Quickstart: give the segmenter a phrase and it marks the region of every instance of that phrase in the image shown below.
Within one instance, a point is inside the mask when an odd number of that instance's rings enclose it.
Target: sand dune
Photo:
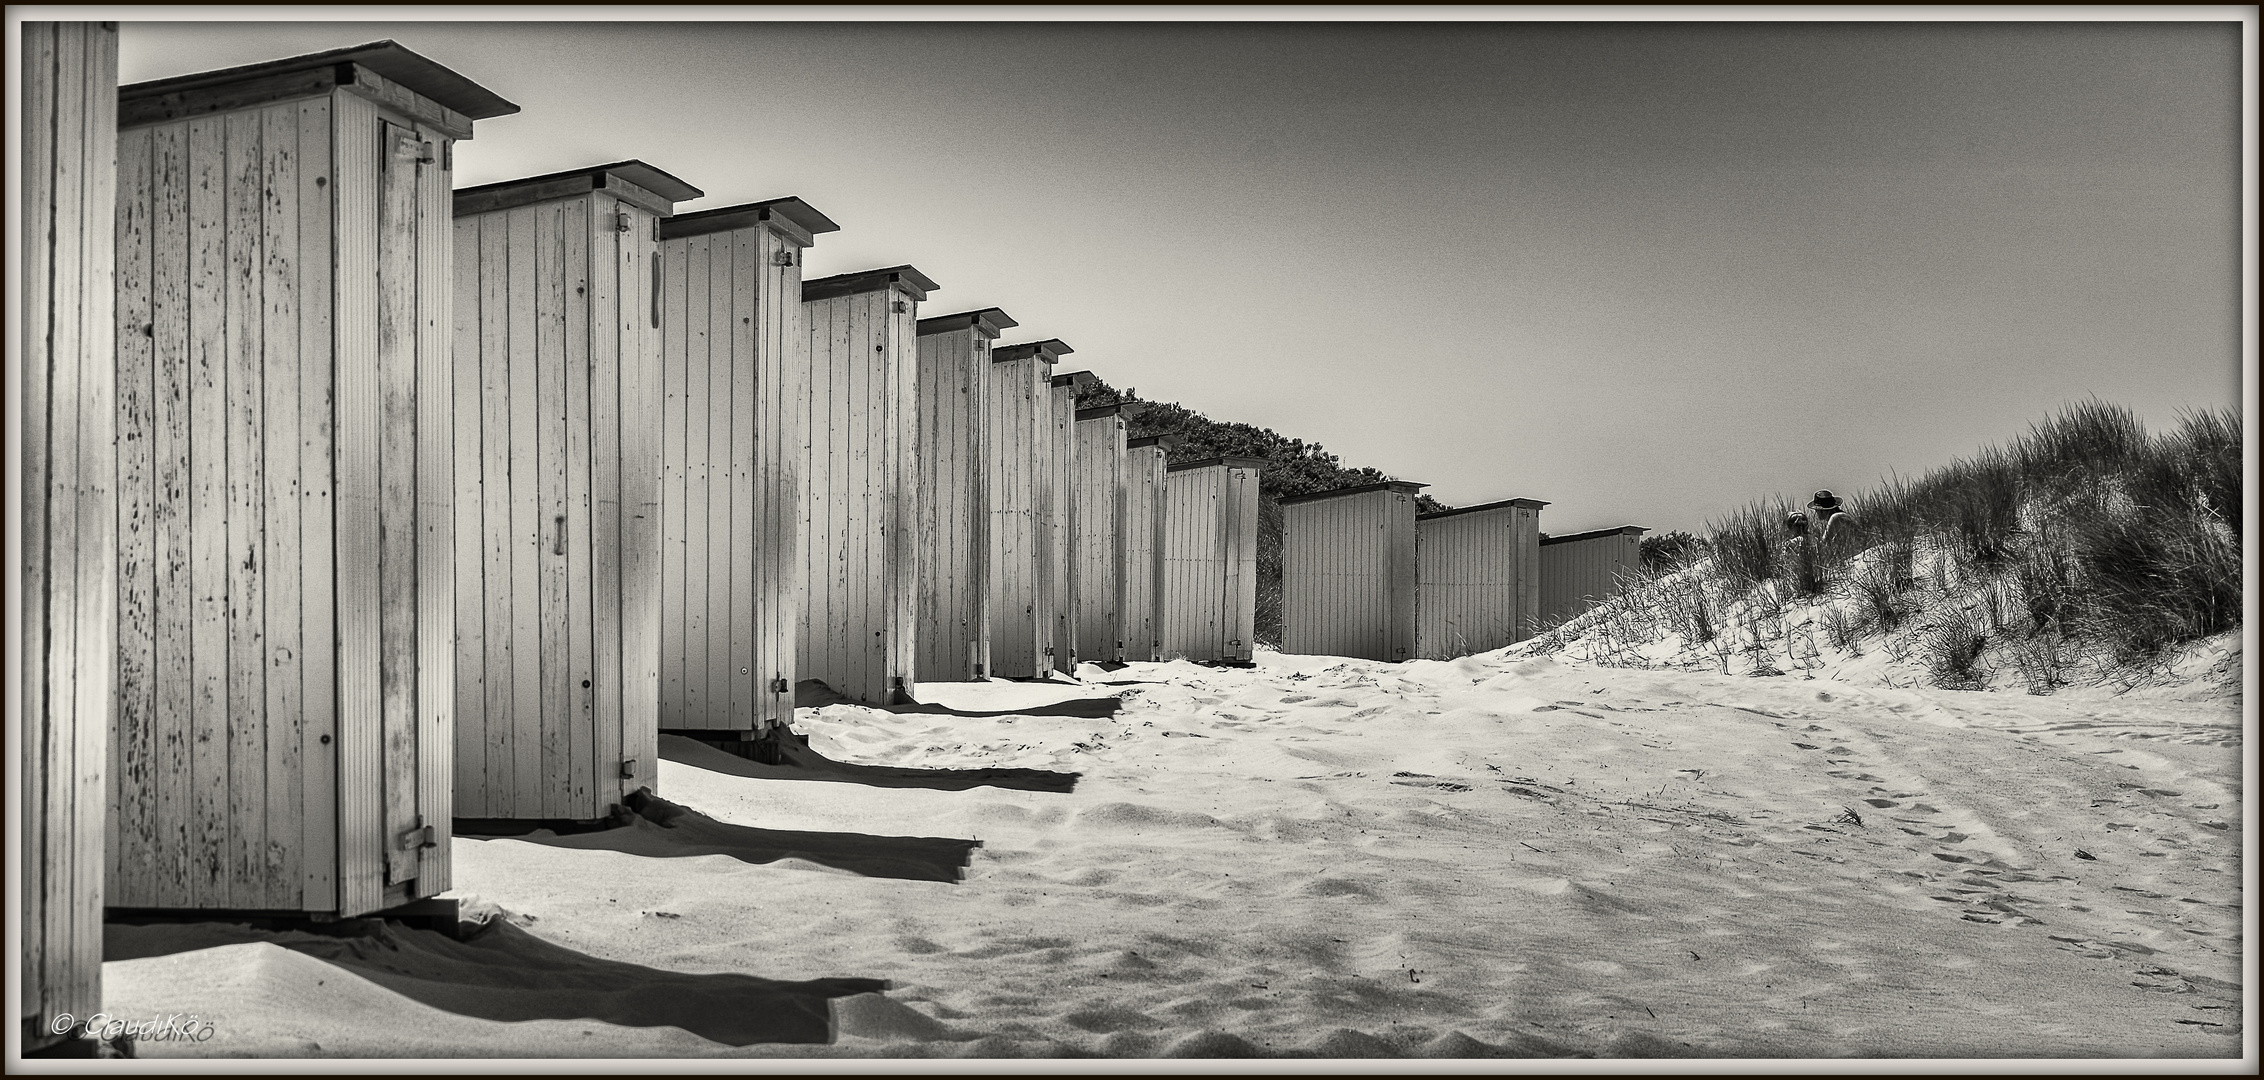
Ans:
[[[708,1046],[709,1052],[767,1056],[1623,1056],[2229,1057],[2240,1053],[2241,820],[2236,702],[2091,701],[1857,686],[1820,679],[1605,670],[1500,655],[1397,665],[1262,653],[1254,671],[1143,663],[1109,675],[1125,706],[1115,718],[895,714],[837,704],[801,715],[810,747],[838,761],[906,769],[1022,768],[1081,772],[1075,792],[784,783],[664,761],[662,792],[718,822],[755,828],[979,839],[963,884],[855,876],[795,858],[756,864],[718,855],[658,859],[505,840],[455,842],[460,893],[545,939],[602,958],[672,971],[888,978],[891,990],[835,1001],[836,1044]],[[144,1007],[182,1008],[195,994],[116,965],[112,985]],[[590,1053],[644,1053],[653,1033],[594,1027]],[[304,993],[290,1024],[377,1008]],[[240,1037],[265,1047],[301,1030],[244,1010]],[[980,711],[987,687],[957,684],[922,698]],[[494,1047],[463,1028],[467,1054]]]

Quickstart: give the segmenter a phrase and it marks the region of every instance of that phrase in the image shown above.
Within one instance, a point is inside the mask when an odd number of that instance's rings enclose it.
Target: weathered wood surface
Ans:
[[[982,678],[989,670],[989,481],[987,429],[982,416],[990,391],[989,335],[977,325],[918,335],[919,491],[923,507],[915,528],[918,552],[917,643],[916,673],[920,682]]]
[[[1417,654],[1425,659],[1446,659],[1502,648],[1533,635],[1537,613],[1526,610],[1525,601],[1533,598],[1538,559],[1538,507],[1527,505],[1504,506],[1417,518],[1418,611]]]
[[[1057,381],[1050,387],[1051,405],[1047,438],[1050,445],[1043,482],[1040,563],[1044,597],[1039,611],[1048,613],[1051,669],[1066,674],[1073,674],[1079,661],[1076,606],[1080,582],[1079,566],[1075,555],[1077,466],[1075,428],[1075,383]]]
[[[1166,473],[1166,515],[1160,624],[1163,656],[1207,662],[1248,663],[1254,650],[1255,563],[1259,470],[1247,459],[1227,459],[1223,462],[1174,467]]]
[[[908,689],[914,675],[916,554],[908,524],[916,518],[915,297],[892,287],[803,302],[810,335],[804,542],[806,554],[797,667],[801,678],[822,680],[852,699],[880,706]]]
[[[108,23],[23,23],[23,417],[23,622],[21,799],[22,985],[20,1024],[27,1050],[54,1040],[51,1019],[60,1012],[83,1017],[101,1009],[102,909],[105,902],[106,787],[120,650],[132,647],[146,672],[150,630],[145,624],[130,638],[117,630],[125,546],[116,539],[122,529],[139,529],[132,573],[148,577],[147,505],[120,498],[114,437],[146,439],[147,428],[122,428],[116,412],[146,407],[146,388],[129,397],[117,391],[113,295],[116,165],[116,29]],[[147,215],[128,223],[128,247],[147,241]],[[147,371],[147,341],[132,348],[132,370]]]
[[[114,253],[129,268],[115,288],[119,508],[116,672],[118,766],[107,785],[112,822],[105,860],[111,906],[363,912],[448,888],[445,841],[456,657],[452,466],[451,239],[442,229],[448,191],[446,138],[359,94],[286,100],[137,127],[109,138],[128,175],[104,219],[119,229]],[[439,847],[401,842],[412,825],[437,823]]]
[[[653,599],[659,604],[657,727],[672,730],[759,732],[791,720],[800,564],[796,557],[805,507],[799,485],[808,340],[801,335],[799,244],[759,219],[737,228],[665,238],[658,247],[662,283],[660,326],[647,329],[661,359],[645,382],[658,397],[657,453],[663,544]],[[622,439],[649,437],[625,424]]]
[[[1124,533],[1126,486],[1126,438],[1124,417],[1115,414],[1074,421],[1075,464],[1073,557],[1077,567],[1077,591],[1073,599],[1079,658],[1095,662],[1124,660],[1126,649],[1126,538]]]
[[[1623,578],[1640,568],[1640,529],[1551,539],[1538,544],[1540,589],[1540,626],[1554,625],[1578,615],[1621,591]]]
[[[1149,661],[1161,659],[1161,605],[1167,521],[1165,509],[1167,455],[1164,446],[1151,444],[1129,448],[1126,452],[1123,527],[1125,576],[1124,627],[1126,660]]]
[[[1416,577],[1413,492],[1388,488],[1284,505],[1284,651],[1393,661],[1411,659],[1415,647]]]
[[[1048,671],[1052,608],[1040,573],[1045,500],[1049,492],[1052,408],[1048,359],[1039,353],[992,361],[983,425],[989,437],[986,465],[988,499],[989,627],[992,677],[1038,678]]]

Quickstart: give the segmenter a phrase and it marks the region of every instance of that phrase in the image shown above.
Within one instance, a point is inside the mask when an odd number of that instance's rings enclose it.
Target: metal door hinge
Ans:
[[[625,211],[617,211],[615,215],[615,227],[617,232],[628,234],[632,229],[631,215]]]
[[[624,759],[620,765],[620,777],[624,779],[634,779],[637,775],[637,759]]]
[[[433,143],[429,141],[421,141],[418,148],[419,155],[417,160],[419,164],[434,164],[438,161]]]
[[[777,266],[787,267],[796,265],[797,259],[797,249],[790,247],[785,247],[776,253],[774,261]]]
[[[788,691],[789,687],[786,680],[782,676],[778,676],[771,680],[770,686],[771,690],[776,693],[784,693]]]
[[[907,301],[897,300],[893,302],[893,311],[897,313],[905,313],[908,309]]]
[[[438,847],[436,829],[432,826],[423,823],[423,818],[418,816],[416,825],[400,834],[399,845],[402,849],[419,850]]]

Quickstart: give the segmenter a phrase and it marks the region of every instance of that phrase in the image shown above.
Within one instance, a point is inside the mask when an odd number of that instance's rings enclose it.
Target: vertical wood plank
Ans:
[[[261,406],[265,485],[263,545],[264,636],[267,799],[262,813],[268,829],[261,869],[265,906],[296,909],[303,903],[303,850],[296,819],[304,799],[302,750],[305,711],[301,598],[300,385],[300,325],[298,208],[299,126],[296,104],[264,107],[258,114],[261,130],[260,223],[264,393]]]
[[[60,23],[28,22],[23,26],[23,179],[25,252],[24,432],[22,593],[26,602],[22,652],[24,729],[22,788],[16,795],[26,831],[21,866],[24,927],[22,1029],[38,1038],[48,1014],[78,1005],[66,974],[75,963],[67,929],[77,903],[54,890],[59,877],[50,851],[70,839],[50,792],[57,786],[59,747],[71,734],[67,699],[58,697],[46,676],[53,637],[48,618],[56,599],[50,587],[55,554],[45,523],[52,518],[55,469],[50,412],[58,398],[53,384],[57,359],[50,331],[58,292],[50,253],[34,246],[54,232],[57,200],[70,176],[57,162],[58,145],[68,146],[57,104],[65,74],[59,55],[70,28]]]
[[[189,511],[192,605],[190,670],[194,695],[195,861],[192,906],[229,906],[233,900],[227,856],[231,846],[229,770],[230,754],[228,636],[229,629],[226,501],[228,478],[227,439],[226,169],[224,120],[211,118],[190,122],[190,280],[191,384],[189,390]]]
[[[512,663],[511,795],[505,816],[529,817],[541,814],[539,778],[542,774],[542,702],[540,613],[541,569],[545,525],[540,498],[539,352],[535,298],[541,286],[537,261],[536,208],[518,207],[504,212],[509,268],[506,301],[508,375],[510,504]]]
[[[685,728],[696,726],[687,706],[682,644],[693,598],[684,591],[684,575],[688,522],[686,503],[688,472],[684,393],[690,332],[683,300],[690,287],[692,240],[682,239],[663,244],[663,345],[661,370],[663,405],[659,428],[663,448],[662,485],[664,513],[661,592],[665,600],[661,628],[659,666],[662,682],[662,725]]]
[[[262,292],[262,127],[256,111],[229,113],[225,120],[225,313],[227,340],[225,447],[227,475],[224,507],[227,574],[227,645],[228,813],[232,842],[227,854],[230,896],[245,907],[268,907],[266,861],[267,785],[266,648],[264,638],[264,334]]]
[[[565,689],[568,698],[566,739],[567,764],[563,814],[576,819],[603,817],[614,804],[612,777],[598,771],[597,734],[599,723],[618,724],[618,715],[600,715],[596,707],[596,666],[593,631],[599,608],[593,593],[593,529],[591,485],[594,474],[591,386],[590,251],[595,196],[562,202],[559,211],[564,339],[567,540],[565,628],[569,663]]]
[[[430,150],[416,168],[416,473],[416,647],[416,815],[434,829],[434,845],[423,850],[413,897],[432,896],[452,887],[453,760],[456,698],[453,629],[456,612],[456,503],[450,475],[455,455],[453,317],[455,240],[452,233],[451,148],[448,138],[435,128],[419,127],[418,134]]]
[[[334,573],[337,530],[333,312],[338,300],[333,266],[336,256],[334,205],[338,199],[333,120],[330,99],[320,98],[296,104],[300,158],[297,195],[299,295],[302,301],[299,326],[301,637],[302,642],[301,803],[300,808],[301,902],[308,911],[330,911],[342,907],[338,891],[340,816],[339,761],[341,745],[338,692],[341,636],[335,603],[340,584]]]
[[[113,902],[123,906],[187,903],[197,894],[192,864],[192,847],[203,840],[197,804],[195,685],[192,664],[194,599],[189,505],[193,344],[189,314],[192,231],[189,207],[188,123],[177,123],[151,128],[152,236],[150,331],[153,354],[153,645],[155,802],[149,889],[125,893]]]
[[[761,439],[756,398],[761,328],[756,325],[758,280],[762,271],[762,239],[767,230],[741,229],[717,238],[729,247],[730,291],[725,317],[728,334],[729,423],[726,439],[730,462],[728,499],[731,511],[720,553],[727,567],[728,592],[731,597],[729,648],[720,655],[722,676],[730,685],[728,719],[734,729],[756,729],[765,710],[758,698],[754,667],[763,602],[756,589],[757,527],[760,497],[756,487],[756,461]]]
[[[379,429],[383,426],[378,381],[378,248],[382,133],[374,106],[356,94],[337,94],[331,99],[333,126],[334,256],[335,531],[334,566],[339,649],[337,676],[338,910],[342,916],[382,908],[386,868],[383,719],[381,693]]]
[[[687,250],[685,383],[683,388],[686,467],[685,480],[684,590],[687,600],[684,636],[679,646],[683,669],[685,709],[695,727],[715,726],[707,661],[710,626],[718,610],[709,580],[713,504],[710,495],[710,476],[713,465],[710,432],[713,412],[711,295],[713,272],[713,236],[694,237]]]
[[[108,755],[108,813],[104,839],[105,897],[147,896],[154,885],[153,862],[158,853],[157,784],[156,586],[155,489],[155,343],[152,322],[154,258],[151,130],[125,132],[118,145],[115,241],[115,316],[117,419],[118,582],[116,695],[117,713]],[[35,493],[27,482],[25,495],[44,504],[44,491]],[[35,327],[42,314],[27,307],[26,316]],[[27,390],[39,373],[27,370]],[[36,519],[26,518],[27,538]],[[26,920],[27,930],[37,931],[38,923]],[[52,210],[35,210],[28,221]]]
[[[486,562],[481,543],[484,521],[482,479],[483,419],[487,408],[481,394],[482,281],[486,272],[480,252],[481,215],[452,218],[451,230],[454,249],[452,320],[452,348],[455,439],[452,458],[456,514],[453,554],[456,570],[454,661],[455,668],[454,751],[452,785],[455,813],[468,817],[487,817],[485,644]]]
[[[559,203],[553,202],[530,207],[534,222],[535,436],[538,582],[536,636],[539,654],[539,770],[521,781],[532,784],[532,815],[552,819],[565,817],[565,795],[570,783],[567,732],[569,717],[566,572],[567,472],[564,330],[564,276]]]
[[[657,576],[661,540],[657,450],[651,417],[659,413],[657,384],[653,374],[658,362],[659,333],[650,323],[656,282],[652,269],[653,245],[631,240],[652,235],[656,219],[648,212],[630,209],[630,230],[619,245],[621,308],[614,314],[623,334],[622,393],[625,414],[635,419],[623,429],[622,497],[625,509],[621,570],[627,586],[623,600],[622,647],[629,673],[623,688],[623,731],[634,731],[649,747],[657,723],[659,598],[649,584]],[[649,753],[639,753],[632,784],[657,788],[658,765]]]
[[[712,602],[706,637],[704,684],[707,688],[711,722],[719,726],[736,726],[732,709],[735,665],[732,651],[738,608],[745,599],[731,592],[735,518],[733,433],[736,403],[734,374],[736,329],[733,316],[734,234],[715,233],[709,246],[709,280],[705,308],[709,324],[707,460],[709,465],[707,566],[705,577]]]
[[[479,284],[480,475],[483,626],[482,663],[484,681],[480,722],[474,726],[484,747],[479,803],[462,811],[468,816],[503,817],[516,812],[518,656],[514,559],[518,549],[515,530],[513,410],[511,356],[513,271],[525,269],[513,262],[508,213],[498,211],[477,216],[480,269]]]
[[[417,824],[420,599],[418,504],[419,372],[417,176],[424,145],[414,131],[386,123],[383,132],[377,240],[377,315],[378,495],[378,596],[382,741],[382,843],[388,884],[400,884],[420,877],[423,852],[401,838]]]

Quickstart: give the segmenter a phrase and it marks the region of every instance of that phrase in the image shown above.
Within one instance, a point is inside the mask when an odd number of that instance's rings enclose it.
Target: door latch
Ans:
[[[433,826],[423,824],[423,820],[421,816],[416,819],[419,824],[399,834],[399,846],[404,849],[417,850],[433,848],[438,846],[436,831]]]

